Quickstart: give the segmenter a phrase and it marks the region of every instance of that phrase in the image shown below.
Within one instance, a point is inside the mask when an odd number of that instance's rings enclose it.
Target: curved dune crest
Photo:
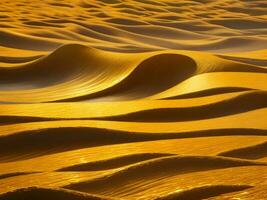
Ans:
[[[253,73],[253,76],[258,76],[257,74],[264,76],[267,72],[266,68],[253,65],[239,63],[227,60],[208,54],[192,52],[176,51],[169,51],[131,54],[115,53],[99,50],[82,45],[76,44],[68,44],[57,49],[50,54],[29,63],[0,68],[0,76],[1,102],[39,102],[89,100],[106,101],[140,99],[160,94],[165,91],[185,84],[200,77],[205,77],[207,72],[232,72],[240,72]],[[237,85],[227,85],[221,88],[241,88],[260,89],[257,87],[249,88],[250,84],[244,85],[237,83]],[[181,90],[179,94],[172,96],[180,96],[189,93],[201,92],[189,88]],[[211,65],[203,61],[205,56],[213,60],[219,65]],[[203,90],[212,90],[218,87],[210,84],[209,88],[203,88]],[[170,98],[164,96],[163,98]]]
[[[220,87],[218,88],[213,88],[199,91],[180,95],[167,97],[161,99],[179,99],[194,98],[206,96],[210,96],[213,95],[229,93],[236,92],[249,91],[254,90],[249,88],[235,87]]]
[[[32,187],[28,188],[26,188],[20,189],[0,195],[0,199],[3,200],[7,200],[28,199],[38,199],[43,200],[47,199],[68,200],[106,200],[113,199],[107,197],[92,195],[88,194],[65,189],[56,189]]]
[[[173,193],[157,198],[155,199],[158,200],[181,200],[188,199],[195,200],[207,198],[217,196],[222,194],[240,191],[250,188],[252,188],[252,186],[246,185],[208,185],[206,186],[205,186],[194,188],[179,192]]]
[[[266,91],[265,83],[266,81],[266,73],[258,73],[236,72],[217,72],[215,73],[206,73],[197,75],[190,78],[184,81],[178,85],[174,87],[150,97],[148,99],[166,99],[174,97],[174,98],[178,96],[187,95],[205,92],[210,90],[214,90],[216,91],[222,88],[243,88]]]
[[[81,102],[48,103],[28,104],[7,104],[0,106],[2,107],[0,117],[1,124],[7,124],[27,122],[48,121],[59,119],[58,120],[92,119],[122,115],[129,113],[132,113],[144,110],[150,110],[160,108],[185,108],[202,106],[212,104],[218,102],[225,101],[243,94],[247,93],[247,90],[242,91],[238,91],[208,96],[196,97],[173,100],[156,100],[134,101],[114,102],[111,104],[108,102],[80,103]],[[63,117],[62,112],[65,112]],[[43,109],[46,112],[42,112]],[[120,107],[120,109],[116,108]]]
[[[13,172],[15,173],[2,174],[0,175],[0,179],[3,179],[16,176],[25,175],[35,173],[33,172]]]
[[[0,62],[7,64],[8,63],[16,64],[17,63],[23,63],[33,61],[43,56],[39,55],[35,55],[33,56],[23,56],[19,57],[9,56],[0,56]]]
[[[267,142],[264,142],[256,145],[244,147],[239,149],[235,149],[224,152],[223,152],[217,155],[223,156],[230,157],[242,158],[249,159],[253,159],[251,160],[262,158],[267,156]]]
[[[67,167],[59,169],[59,170],[56,171],[88,171],[93,170],[91,171],[103,170],[121,167],[124,166],[140,162],[146,160],[148,160],[161,157],[171,156],[173,154],[161,153],[141,153],[139,154],[131,154],[124,156],[113,158],[105,160],[101,160],[93,162],[85,163]]]
[[[249,111],[255,109],[262,108],[267,106],[267,93],[263,92],[253,91],[254,92],[245,93],[231,99],[223,100],[223,101],[205,105],[195,107],[191,106],[188,108],[162,108],[150,110],[143,110],[138,112],[134,112],[122,115],[100,118],[98,119],[105,120],[125,121],[148,122],[153,122],[176,121],[184,121],[195,120],[220,117],[227,115],[235,114]]]
[[[22,88],[25,84],[25,89],[33,87],[32,95],[36,92],[41,94],[46,91],[45,87],[52,86],[50,89],[55,91],[65,89],[73,89],[78,91],[84,88],[85,94],[81,93],[80,95],[74,93],[70,94],[66,94],[66,98],[71,95],[75,96],[88,95],[96,92],[105,93],[106,87],[112,87],[109,92],[114,93],[118,92],[123,93],[128,91],[134,93],[137,97],[148,96],[173,86],[190,76],[196,71],[196,64],[192,59],[186,56],[177,54],[160,54],[152,56],[149,54],[137,54],[134,56],[129,56],[125,54],[118,54],[105,52],[75,44],[62,46],[51,54],[36,61],[22,66],[7,68],[0,68],[1,74],[1,85],[19,85],[13,89]],[[16,93],[16,95],[22,94],[26,94],[31,91],[22,91]],[[162,74],[167,74],[161,79],[157,78]],[[150,79],[145,78],[150,75]],[[51,101],[54,98],[50,97]]]
[[[225,59],[231,60],[247,64],[255,65],[260,66],[266,67],[267,65],[267,60],[263,58],[259,59],[260,58],[248,58],[239,56],[239,57],[232,56],[226,55],[218,55],[221,57]]]
[[[124,95],[129,99],[133,98],[133,99],[145,97],[152,95],[165,90],[174,86],[180,82],[193,75],[197,69],[196,64],[192,58],[183,55],[162,53],[162,54],[152,56],[144,60],[140,63],[136,67],[127,77],[116,85],[103,91],[91,96],[90,98],[112,95],[120,94],[122,100]]]
[[[241,128],[196,130],[192,131],[181,131],[165,133],[159,133],[134,132],[130,130],[125,131],[91,127],[62,127],[54,128],[50,127],[50,128],[30,130],[27,130],[0,137],[0,147],[1,151],[0,156],[0,160],[3,162],[25,159],[41,156],[47,154],[51,154],[69,150],[115,144],[138,142],[147,141],[170,139],[202,137],[210,137],[236,135],[247,135],[266,136],[267,131],[259,129],[249,129]],[[16,146],[16,149],[11,147]]]
[[[207,170],[225,168],[242,166],[255,165],[266,165],[265,163],[255,162],[247,160],[236,159],[232,159],[221,157],[199,156],[169,156],[171,157],[158,158],[151,160],[138,163],[125,168],[119,171],[100,177],[84,182],[79,183],[66,186],[65,188],[73,189],[81,191],[90,192],[98,191],[99,192],[105,190],[101,187],[105,184],[105,189],[122,186],[124,183],[130,180],[134,182],[139,180],[151,179],[162,176],[164,177],[171,176],[171,174],[179,174],[190,173],[190,172]]]
[[[0,72],[1,84],[15,84],[19,85],[22,84],[30,85],[34,88],[39,87],[45,87],[58,84],[75,79],[80,74],[84,73],[88,73],[87,75],[91,75],[89,73],[92,73],[96,76],[98,76],[94,73],[98,71],[98,66],[93,65],[90,60],[94,55],[96,50],[91,49],[88,47],[76,44],[68,44],[70,45],[65,45],[57,49],[47,56],[41,58],[35,61],[28,64],[9,68],[0,68]]]
[[[1,38],[0,43],[1,46],[12,47],[31,50],[51,50],[61,45],[62,44],[55,41],[52,41],[48,39],[42,39],[37,37],[29,36],[12,32],[10,31],[5,31],[1,30],[0,33]]]

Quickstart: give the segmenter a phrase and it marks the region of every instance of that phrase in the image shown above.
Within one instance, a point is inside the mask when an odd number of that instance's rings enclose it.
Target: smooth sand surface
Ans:
[[[262,0],[176,0],[31,0],[1,0],[0,7],[0,200],[40,199],[75,200],[154,199],[163,200],[238,199],[259,200],[267,198],[267,3]]]

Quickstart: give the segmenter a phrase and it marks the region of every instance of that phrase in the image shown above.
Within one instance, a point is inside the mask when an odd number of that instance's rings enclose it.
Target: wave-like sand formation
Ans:
[[[111,200],[112,198],[105,197],[101,196],[97,196],[79,192],[74,191],[65,189],[58,189],[44,188],[31,187],[27,188],[21,189],[15,191],[0,195],[0,199],[2,200],[6,200],[27,199],[38,199],[43,200],[48,199],[69,200]]]
[[[152,160],[146,161],[141,162],[113,173],[82,183],[68,185],[66,188],[73,189],[86,192],[99,193],[105,193],[105,190],[109,190],[115,187],[123,187],[124,183],[130,181],[131,183],[138,182],[142,180],[152,179],[156,179],[160,177],[166,177],[179,174],[191,173],[195,171],[199,171],[217,169],[223,168],[244,166],[255,165],[266,165],[263,163],[259,163],[251,161],[234,159],[225,158],[221,157],[191,156],[169,156],[171,157],[157,158]],[[105,184],[105,189],[101,187]]]
[[[152,133],[125,131],[101,129],[97,128],[76,128],[66,127],[64,128],[56,128],[33,130],[0,137],[1,151],[0,156],[0,160],[4,161],[29,158],[47,154],[80,148],[99,146],[110,144],[128,143],[144,141],[161,140],[166,139],[189,138],[195,137],[216,136],[239,135],[252,135],[267,136],[267,130],[255,129],[221,129],[201,130],[189,132],[178,131],[171,133]],[[16,145],[16,149],[12,148]],[[10,145],[10,148],[7,146]]]
[[[58,170],[59,171],[88,171],[92,170],[93,171],[104,170],[112,168],[117,168],[119,167],[128,165],[146,160],[147,160],[160,157],[169,156],[173,154],[149,153],[143,153],[141,154],[134,154],[110,159],[106,160],[92,162],[81,164],[76,165],[68,167],[63,168]]]
[[[229,157],[243,158],[250,159],[256,159],[263,158],[267,156],[267,142],[263,142],[263,143],[251,146],[245,147],[239,149],[235,149],[228,151],[220,153],[219,155]]]
[[[110,198],[102,196],[97,196],[71,190],[63,189],[37,188],[31,187],[33,188],[29,188],[21,189],[8,193],[1,195],[0,199],[10,200],[14,200],[18,198],[31,199],[37,199],[35,198],[42,199],[51,198],[61,200],[106,200],[110,199],[111,200],[115,198]],[[163,197],[155,198],[159,200],[184,199],[195,199],[211,197],[226,193],[234,192],[244,190],[252,187],[251,186],[245,185],[218,185],[214,186],[205,186],[177,193],[167,195]]]
[[[232,114],[235,114],[252,110],[260,108],[267,106],[267,93],[251,92],[253,93],[246,93],[234,98],[211,104],[196,107],[184,108],[162,108],[150,110],[144,110],[137,112],[130,113],[122,115],[102,118],[100,119],[109,120],[121,121],[152,122],[164,122],[187,121],[203,119],[210,118],[214,118]]]
[[[248,199],[267,199],[267,150],[267,126],[266,122],[267,110],[267,3],[262,0],[182,0],[178,1],[166,0],[32,0],[30,3],[24,0],[2,0],[0,4],[0,199],[58,199],[62,200],[107,199]]]
[[[138,99],[151,96],[174,87],[182,96],[186,93],[197,93],[200,89],[194,90],[182,89],[183,85],[192,84],[200,77],[205,79],[207,72],[246,72],[254,73],[250,76],[258,76],[258,73],[262,73],[262,79],[266,78],[265,76],[267,69],[259,66],[237,63],[230,61],[224,60],[218,57],[203,53],[177,52],[159,52],[131,54],[112,53],[89,48],[85,46],[73,44],[69,44],[61,47],[49,55],[31,62],[27,64],[0,68],[1,79],[0,86],[3,90],[9,90],[0,92],[2,102],[28,102],[69,101],[99,98],[104,100],[113,99]],[[258,89],[266,89],[260,87],[255,83],[253,88],[253,85],[236,83],[232,83],[229,87],[226,83],[225,88],[230,87],[236,87]],[[214,66],[207,63],[203,63],[202,58],[206,56],[211,58],[219,66]],[[207,76],[207,82],[213,76],[213,73]],[[175,87],[182,82],[180,91]],[[20,100],[11,97],[13,96],[21,97]],[[202,90],[214,89],[202,87]],[[219,82],[212,85],[221,84]],[[231,76],[235,73],[229,73]],[[49,93],[49,99],[46,97]],[[194,76],[198,74],[202,76]]]
[[[189,98],[169,101],[164,100],[150,101],[145,101],[117,102],[112,104],[104,102],[97,102],[90,104],[71,103],[35,104],[34,106],[29,104],[11,105],[3,105],[0,115],[1,123],[4,124],[40,121],[49,121],[59,119],[69,120],[80,119],[98,119],[126,121],[132,121],[141,120],[143,116],[145,121],[149,120],[154,121],[182,121],[190,120],[186,117],[191,116],[191,120],[199,118],[200,119],[209,118],[210,116],[217,117],[224,116],[228,114],[235,114],[265,107],[265,92],[259,91],[252,91],[248,92],[233,92],[220,95]],[[156,115],[159,106],[160,108],[160,116]],[[210,111],[209,115],[204,114],[206,109]],[[240,104],[244,104],[243,108],[238,108]],[[46,112],[38,112],[41,110],[46,110]],[[116,109],[118,106],[124,109]],[[229,109],[228,113],[224,108]],[[64,116],[60,115],[64,111]],[[257,102],[256,105],[253,101]],[[167,110],[166,114],[163,113]],[[251,104],[247,104],[248,101]]]
[[[234,192],[239,191],[241,191],[252,187],[253,186],[245,185],[214,185],[210,186],[204,186],[187,190],[185,191],[173,193],[162,197],[156,198],[156,200],[181,200],[188,199],[195,200],[207,198],[217,196],[221,194]]]

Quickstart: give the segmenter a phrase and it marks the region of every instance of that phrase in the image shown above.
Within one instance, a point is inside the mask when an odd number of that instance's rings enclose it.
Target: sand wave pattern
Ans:
[[[267,199],[267,18],[267,3],[262,0],[178,0],[48,0],[44,1],[34,0],[30,3],[26,0],[1,0],[0,7],[0,200],[40,199],[77,200],[129,200],[151,200],[250,199],[256,200]]]

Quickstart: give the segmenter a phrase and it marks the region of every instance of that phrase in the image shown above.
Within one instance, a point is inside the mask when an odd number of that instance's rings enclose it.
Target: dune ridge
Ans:
[[[158,200],[169,200],[190,199],[194,200],[200,199],[207,198],[219,195],[221,194],[234,192],[244,190],[252,187],[253,186],[245,185],[216,185],[212,186],[204,186],[183,191],[170,194],[167,195],[162,197],[156,198]]]
[[[164,177],[169,177],[172,173],[179,174],[189,173],[191,172],[198,171],[215,169],[233,167],[252,165],[267,165],[264,163],[259,163],[251,161],[225,158],[223,157],[192,156],[191,156],[168,156],[170,157],[159,158],[153,159],[149,161],[143,161],[125,168],[117,172],[93,179],[83,183],[72,184],[64,188],[74,189],[79,191],[92,192],[98,191],[98,192],[108,190],[108,188],[119,187],[123,187],[123,182],[131,180],[133,182],[140,180],[144,180],[148,178],[152,179],[159,176]],[[104,190],[103,190],[102,185],[106,186]]]
[[[267,106],[267,94],[256,91],[254,92],[242,94],[237,97],[220,102],[207,105],[203,106],[195,107],[191,106],[190,109],[184,108],[163,108],[151,110],[145,110],[137,112],[129,113],[124,115],[116,116],[101,118],[100,119],[104,120],[127,121],[155,122],[170,121],[170,122],[175,121],[200,120],[198,119],[214,118],[223,116],[231,114],[235,114]]]
[[[35,104],[35,108],[26,104],[18,105],[10,105],[2,106],[2,111],[0,115],[1,123],[6,124],[29,122],[60,120],[69,120],[82,119],[86,120],[91,119],[124,121],[137,121],[137,117],[139,121],[183,121],[223,116],[231,114],[235,114],[265,107],[265,91],[252,90],[247,92],[234,92],[227,94],[218,95],[213,97],[208,96],[201,98],[192,98],[169,101],[161,100],[153,101],[153,105],[148,103],[152,101],[136,102],[133,101],[129,102],[117,102],[112,104],[106,103],[96,102],[92,104],[63,103],[59,104],[58,103],[48,104]],[[47,109],[46,113],[37,112],[40,108]],[[210,111],[208,115],[204,113],[206,109]],[[117,110],[115,109],[119,106],[124,109]],[[64,109],[64,117],[61,116],[61,112]],[[244,105],[241,110],[237,105],[240,105]],[[155,114],[160,110],[160,117]],[[222,108],[226,108],[229,109],[228,113]],[[82,114],[77,110],[82,110],[84,114]],[[161,107],[159,110],[156,105],[160,105]],[[67,106],[68,111],[65,110]],[[258,102],[256,104],[252,102]]]
[[[147,160],[159,157],[169,156],[173,154],[169,154],[151,153],[153,154],[148,153],[144,153],[142,154],[135,154],[119,157],[114,158],[106,160],[99,161],[88,163],[81,164],[67,167],[59,169],[58,171],[86,171],[91,170],[95,171],[100,170],[111,168],[117,168],[120,166],[125,166],[136,162],[140,162],[144,160]]]
[[[31,174],[34,172],[15,172],[17,173],[12,173],[4,174],[0,175],[0,179],[3,179],[11,177],[23,175]]]
[[[0,67],[1,77],[0,87],[2,87],[1,96],[1,102],[15,102],[19,101],[12,98],[11,94],[23,97],[20,101],[25,102],[73,101],[96,98],[112,99],[138,99],[151,96],[165,91],[188,79],[192,78],[196,75],[211,72],[235,72],[260,73],[266,74],[267,70],[264,67],[239,63],[231,61],[224,60],[218,57],[207,54],[211,59],[217,60],[220,65],[215,67],[201,61],[201,57],[205,55],[195,53],[183,52],[172,53],[167,51],[158,53],[158,52],[130,54],[113,53],[90,48],[83,45],[73,44],[70,44],[60,47],[50,54],[27,64],[9,67]],[[45,96],[50,93],[49,101]],[[159,80],[159,74],[164,74]],[[44,74],[50,78],[46,80]],[[236,86],[239,87],[249,87],[247,86]],[[149,81],[145,78],[149,76]],[[72,92],[62,92],[67,90]],[[162,66],[168,66],[163,68]],[[57,67],[52,66],[57,65]]]
[[[7,136],[0,137],[1,149],[1,161],[10,161],[18,159],[28,159],[32,157],[40,156],[46,154],[50,154],[58,152],[80,148],[99,146],[110,144],[131,143],[133,142],[148,141],[170,139],[186,138],[218,136],[239,135],[249,135],[266,136],[266,129],[251,129],[237,128],[221,129],[201,130],[184,132],[184,131],[168,133],[152,133],[125,131],[101,129],[97,128],[73,128],[68,127],[64,128],[55,128],[22,132]],[[16,149],[10,148],[6,148],[7,144],[16,146]],[[78,138],[74,137],[78,135],[80,136]],[[54,138],[52,142],[50,138]]]
[[[30,187],[31,188],[26,188],[17,190],[15,191],[0,195],[0,199],[13,200],[20,198],[21,199],[36,199],[36,198],[41,199],[54,198],[52,199],[67,200],[103,200],[114,199],[112,198],[106,198],[102,196],[89,195],[89,194],[74,191],[65,189],[57,189]]]
[[[264,142],[256,145],[245,147],[239,149],[235,149],[224,152],[223,152],[217,155],[223,156],[230,157],[242,158],[253,159],[258,159],[264,157],[266,157],[267,154],[266,149],[267,142]]]

